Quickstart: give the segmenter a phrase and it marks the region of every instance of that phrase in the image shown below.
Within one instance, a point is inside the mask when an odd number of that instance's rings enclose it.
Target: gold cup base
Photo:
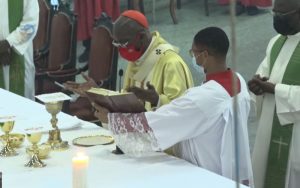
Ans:
[[[67,141],[49,141],[45,143],[45,144],[50,146],[52,150],[57,151],[63,151],[68,149],[69,147],[69,145]]]
[[[59,151],[63,151],[68,149],[69,147],[69,145],[67,141],[62,141],[60,133],[60,130],[59,129],[56,129],[49,131],[49,138],[47,142],[44,144],[49,145],[50,145],[52,150]]]
[[[0,156],[3,157],[9,157],[18,155],[18,153],[12,148],[7,144],[6,145],[0,152]]]
[[[25,164],[26,167],[39,168],[45,167],[46,165],[47,164],[43,163],[37,155],[38,154],[34,154],[34,156],[33,154],[30,160],[27,164]]]

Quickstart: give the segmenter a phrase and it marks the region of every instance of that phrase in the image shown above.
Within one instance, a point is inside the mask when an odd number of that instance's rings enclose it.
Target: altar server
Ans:
[[[206,81],[200,86],[189,89],[184,95],[159,108],[153,112],[130,114],[114,113],[110,113],[104,108],[96,104],[93,104],[97,110],[95,114],[102,122],[109,121],[109,129],[113,132],[116,142],[125,154],[136,156],[155,151],[161,151],[171,146],[175,145],[174,152],[177,156],[194,164],[231,179],[235,179],[235,171],[236,161],[239,161],[239,172],[241,182],[249,182],[253,185],[247,125],[247,121],[250,108],[250,97],[247,90],[247,86],[242,76],[229,69],[226,65],[226,57],[229,46],[229,41],[227,36],[224,31],[216,27],[209,27],[198,32],[194,38],[191,53],[196,64],[202,67],[206,75]],[[238,158],[235,158],[234,139],[234,130],[237,129],[238,135]],[[233,101],[237,96],[237,115],[234,114]],[[237,78],[235,84],[238,92],[233,91],[233,78]]]

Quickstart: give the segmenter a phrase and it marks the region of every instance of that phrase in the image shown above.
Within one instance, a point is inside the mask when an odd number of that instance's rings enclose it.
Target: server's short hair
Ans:
[[[222,57],[226,57],[229,47],[229,40],[225,32],[221,29],[217,27],[208,27],[204,29],[199,31],[195,36],[193,41],[196,46],[200,46],[205,47],[210,55],[215,56]]]

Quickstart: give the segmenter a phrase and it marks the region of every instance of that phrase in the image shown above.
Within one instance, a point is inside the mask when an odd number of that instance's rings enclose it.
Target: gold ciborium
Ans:
[[[10,146],[13,148],[20,148],[22,144],[24,141],[25,135],[23,134],[15,133],[11,133],[10,135],[9,133]],[[0,141],[4,144],[6,144],[6,135],[1,135],[0,137]]]
[[[11,143],[10,134],[9,134],[12,130],[14,126],[14,120],[8,120],[4,122],[0,122],[0,126],[1,130],[6,134],[4,136],[5,144],[4,148],[0,151],[0,156],[4,157],[15,156],[19,154],[11,147]]]
[[[27,135],[28,142],[29,141],[32,145],[32,147],[33,153],[30,160],[27,164],[25,164],[26,167],[30,167],[39,168],[44,167],[47,165],[43,163],[39,157],[39,149],[37,145],[41,139],[42,135],[41,131],[36,133],[25,134]]]
[[[45,104],[46,108],[46,110],[50,113],[52,117],[50,122],[51,122],[53,128],[54,129],[49,131],[49,136],[48,140],[46,144],[50,145],[53,151],[54,150],[64,150],[68,149],[69,146],[67,141],[62,141],[59,128],[57,126],[58,118],[57,120],[57,115],[62,109],[63,101],[58,101],[56,102],[49,102]]]
[[[51,150],[51,147],[49,145],[45,144],[42,144],[38,146],[38,156],[40,159],[44,159],[48,158],[49,154]],[[34,149],[31,145],[31,147],[26,148],[26,153],[30,155],[31,157],[34,153]]]

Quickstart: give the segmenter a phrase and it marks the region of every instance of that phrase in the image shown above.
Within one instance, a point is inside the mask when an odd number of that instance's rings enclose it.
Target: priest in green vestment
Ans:
[[[254,182],[256,188],[298,188],[300,185],[300,0],[275,0],[275,4],[273,10],[274,14],[273,21],[274,29],[280,34],[271,39],[267,49],[267,53],[265,58],[259,67],[257,73],[252,80],[248,81],[249,89],[256,95],[255,99],[256,103],[259,120],[259,124],[253,154],[253,164]]]
[[[38,0],[0,0],[0,11],[1,15],[0,20],[0,88],[3,88],[22,96],[32,99],[34,98],[34,81],[35,69],[33,61],[33,50],[32,41],[36,33],[38,27],[39,11]]]

